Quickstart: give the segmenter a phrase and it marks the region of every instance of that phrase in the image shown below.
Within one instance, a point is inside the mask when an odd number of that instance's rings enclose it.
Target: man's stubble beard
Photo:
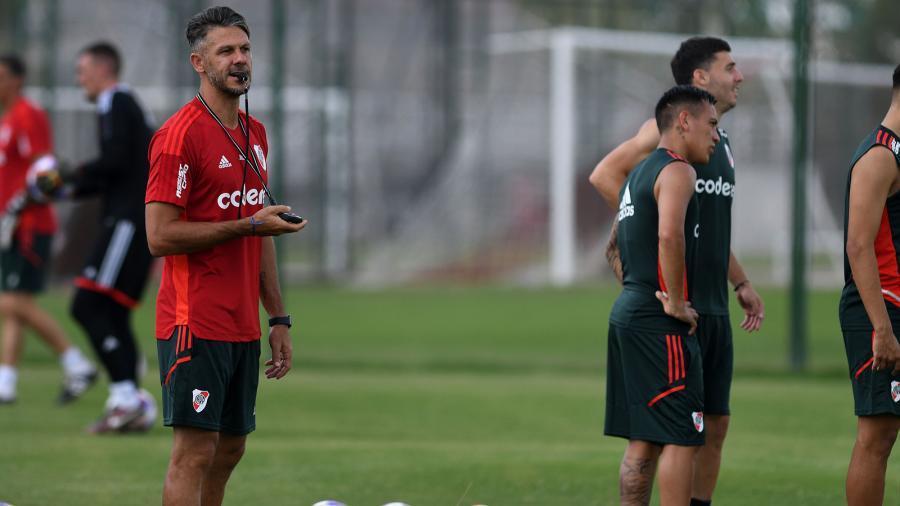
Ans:
[[[224,93],[233,97],[239,97],[246,92],[246,88],[235,88],[229,87],[226,83],[230,73],[221,74],[214,71],[207,71],[207,76],[210,82],[215,88]]]

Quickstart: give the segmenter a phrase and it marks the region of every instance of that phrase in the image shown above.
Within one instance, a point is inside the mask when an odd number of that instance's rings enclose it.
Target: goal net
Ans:
[[[435,181],[409,207],[384,240],[369,244],[358,265],[357,280],[369,284],[404,283],[445,278],[562,285],[608,276],[603,253],[613,217],[586,179],[601,157],[636,132],[641,123],[651,116],[657,98],[673,84],[669,67],[671,56],[687,35],[617,31],[566,27],[495,35],[490,40],[484,87],[467,93],[460,136]],[[735,155],[737,187],[733,217],[733,250],[759,283],[786,284],[790,278],[792,133],[792,45],[786,40],[727,37],[744,78],[738,106],[723,118],[722,125],[729,133]],[[807,232],[809,279],[814,284],[832,286],[841,283],[843,188],[847,162],[859,139],[880,120],[892,69],[881,66],[816,61],[812,64],[813,111],[828,111],[835,101],[853,101],[858,117],[841,125],[819,124],[811,117],[811,159],[807,168]]]

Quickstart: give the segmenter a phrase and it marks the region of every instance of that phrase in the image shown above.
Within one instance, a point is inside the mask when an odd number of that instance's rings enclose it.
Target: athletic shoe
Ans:
[[[7,404],[13,404],[16,400],[16,391],[15,386],[2,383],[0,383],[0,405]]]
[[[16,396],[17,374],[15,368],[3,365],[5,366],[0,366],[0,404],[10,404],[16,401]]]
[[[142,414],[124,426],[119,432],[147,432],[154,426],[157,415],[157,409],[155,400],[151,394],[145,389],[140,389],[138,393],[139,401],[143,410]]]
[[[139,420],[143,417],[145,410],[145,405],[139,402],[135,407],[130,409],[121,407],[116,407],[106,410],[102,416],[93,424],[87,428],[87,432],[93,434],[104,434],[118,432],[129,432],[129,425]]]
[[[81,397],[96,381],[98,377],[97,369],[93,368],[85,373],[70,373],[65,375],[64,378],[61,392],[58,399],[59,405],[65,405]]]

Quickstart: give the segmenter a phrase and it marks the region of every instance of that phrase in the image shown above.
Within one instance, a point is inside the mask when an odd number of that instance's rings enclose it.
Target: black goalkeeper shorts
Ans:
[[[137,222],[126,218],[107,217],[104,221],[100,236],[81,274],[75,281],[76,287],[106,295],[125,307],[135,307],[142,297],[153,260],[147,244],[145,228],[142,220]]]

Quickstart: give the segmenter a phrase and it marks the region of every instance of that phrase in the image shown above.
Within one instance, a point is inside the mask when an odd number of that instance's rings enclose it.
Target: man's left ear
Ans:
[[[695,86],[699,85],[704,88],[709,82],[709,72],[700,68],[694,69],[692,83],[696,83]]]
[[[201,56],[197,53],[190,53],[190,62],[192,66],[196,72],[200,73],[204,72],[203,60]]]
[[[681,132],[686,132],[690,130],[689,121],[691,115],[688,110],[682,110],[678,116],[678,126]]]

